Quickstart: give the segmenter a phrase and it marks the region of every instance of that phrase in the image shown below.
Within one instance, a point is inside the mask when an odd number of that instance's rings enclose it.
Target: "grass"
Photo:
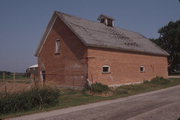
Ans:
[[[26,79],[27,77],[23,75],[16,75],[15,78],[18,79]],[[14,75],[13,77],[13,74],[9,75],[7,75],[6,74],[5,79],[13,79]],[[3,79],[3,77],[4,76],[0,75],[0,79]]]
[[[21,115],[30,114],[44,111],[48,111],[58,109],[70,107],[80,105],[97,102],[100,101],[109,100],[124,97],[138,94],[147,92],[161,89],[177,85],[180,85],[180,80],[179,78],[175,78],[169,79],[158,78],[158,80],[146,81],[140,84],[131,85],[127,85],[121,86],[115,89],[111,89],[111,91],[113,94],[109,96],[102,96],[95,94],[96,95],[89,94],[89,91],[83,90],[75,90],[62,88],[60,89],[61,93],[60,92],[61,96],[59,98],[59,103],[54,106],[47,106],[47,107],[40,110],[34,109],[32,109],[28,111],[10,114],[5,114],[1,116],[0,117],[0,118],[4,118],[13,117]]]
[[[19,79],[14,80],[16,81],[12,80],[6,80],[6,82],[11,83],[27,83],[28,84],[32,82],[32,80],[28,79],[21,79],[23,80]]]
[[[4,83],[2,82],[15,83],[27,83],[28,84],[32,82],[32,80],[28,78],[24,78],[26,79],[14,79],[16,80],[10,79],[6,79],[4,82],[3,79],[0,79],[0,82]]]
[[[0,96],[0,116],[6,114],[16,113],[26,111],[38,109],[40,110],[47,107],[57,105],[55,104],[59,103],[59,99],[60,93],[58,89],[56,88],[52,88],[48,87],[38,88],[36,87],[30,90],[21,92],[13,93],[8,93],[2,96]]]
[[[172,73],[170,74],[176,76],[180,75],[180,70]]]

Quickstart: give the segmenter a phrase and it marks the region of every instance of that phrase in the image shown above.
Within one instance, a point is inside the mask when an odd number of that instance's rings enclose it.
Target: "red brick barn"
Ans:
[[[138,33],[127,30],[114,26],[114,19],[108,16],[104,15],[100,15],[98,19],[100,22],[92,21],[73,16],[63,13],[55,11],[49,23],[37,50],[36,55],[38,58],[38,63],[40,76],[41,80],[50,83],[54,83],[58,85],[65,86],[76,86],[83,87],[86,83],[99,82],[110,86],[114,86],[123,84],[136,83],[141,82],[144,80],[149,80],[157,76],[161,76],[166,78],[168,76],[167,67],[167,59],[168,53],[157,46],[149,40],[142,35]]]

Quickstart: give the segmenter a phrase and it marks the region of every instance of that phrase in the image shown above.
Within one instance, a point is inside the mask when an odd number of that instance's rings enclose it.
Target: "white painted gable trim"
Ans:
[[[53,27],[55,22],[57,18],[57,16],[58,15],[54,14],[51,19],[45,31],[40,43],[35,54],[35,56],[38,56],[40,53],[43,47],[43,46],[45,43],[50,32],[51,32],[52,28]]]

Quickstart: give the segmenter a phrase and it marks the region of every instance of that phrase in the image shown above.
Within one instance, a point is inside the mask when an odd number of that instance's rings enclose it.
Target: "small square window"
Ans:
[[[103,73],[110,73],[110,66],[105,65],[104,67],[103,65],[102,72]]]
[[[55,49],[55,54],[59,54],[60,52],[60,40],[58,40],[60,39],[56,40]]]
[[[140,72],[145,72],[145,67],[144,66],[140,66]]]

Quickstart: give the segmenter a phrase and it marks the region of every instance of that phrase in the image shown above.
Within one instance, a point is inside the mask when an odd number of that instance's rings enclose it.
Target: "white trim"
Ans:
[[[114,21],[112,21],[112,27],[114,27]]]
[[[61,46],[60,39],[56,39],[55,44],[55,54],[59,54],[61,50],[60,51],[61,47],[60,49]]]
[[[145,71],[145,66],[141,65],[140,68],[140,72],[146,72]],[[142,67],[142,71],[141,70]]]
[[[110,73],[110,66],[109,65],[106,65],[102,66],[102,73]],[[106,72],[103,71],[104,66],[105,67],[108,67],[108,71]]]
[[[106,17],[104,20],[105,25],[107,26],[108,25],[108,21]]]
[[[51,30],[54,25],[55,22],[57,18],[57,16],[55,16],[55,17],[51,24],[50,23],[50,28],[48,29],[47,27],[46,31],[47,29],[47,34],[45,30],[45,32],[42,39],[43,43],[41,44],[40,45],[40,49],[36,52],[38,52],[37,55],[38,56],[42,49],[42,48],[46,41],[49,34]],[[45,38],[44,39],[44,37],[45,37]]]
[[[43,81],[42,70],[40,70],[40,77],[42,83]]]
[[[38,67],[38,64],[34,64],[36,65],[29,66],[28,68],[34,68]]]

